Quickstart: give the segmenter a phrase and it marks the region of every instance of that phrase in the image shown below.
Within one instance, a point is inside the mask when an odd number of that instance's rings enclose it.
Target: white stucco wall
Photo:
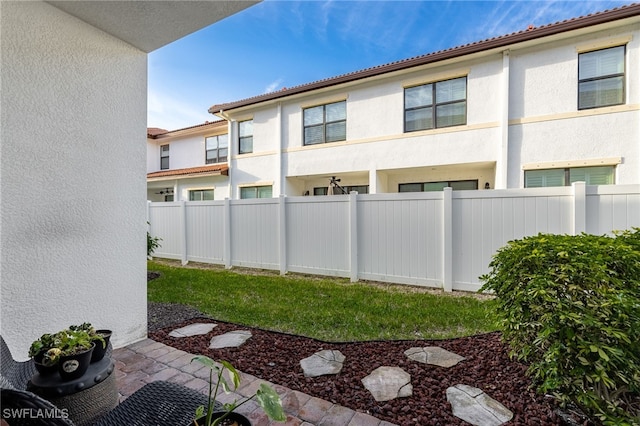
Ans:
[[[26,359],[29,344],[42,334],[87,321],[100,328],[114,329],[113,342],[116,347],[146,337],[145,215],[146,53],[42,2],[2,2],[0,13],[2,85],[1,134],[1,290],[1,332],[16,358]]]
[[[492,189],[506,177],[506,187],[523,188],[523,164],[559,161],[571,162],[571,168],[582,164],[597,165],[601,159],[621,158],[616,165],[616,184],[631,184],[640,182],[640,71],[640,30],[635,24],[600,31],[584,32],[579,36],[542,40],[536,45],[512,46],[506,63],[501,52],[495,52],[479,57],[458,59],[442,65],[436,64],[390,76],[385,76],[352,84],[327,88],[283,99],[277,105],[257,106],[254,111],[242,110],[241,114],[254,114],[254,157],[237,157],[233,171],[232,184],[249,180],[279,180],[280,167],[287,183],[287,195],[299,195],[312,186],[314,180],[333,175],[344,178],[342,185],[357,185],[363,174],[375,177],[377,182],[369,182],[371,192],[396,192],[398,179],[411,178],[417,181],[470,179],[477,178],[481,187],[487,181]],[[467,75],[467,125],[416,132],[404,133],[404,87],[457,77]],[[627,44],[625,105],[581,111],[577,109],[577,70],[579,53],[622,44]],[[347,141],[303,146],[303,108],[347,99]],[[507,94],[505,71],[509,73]],[[282,144],[282,161],[277,159]]]

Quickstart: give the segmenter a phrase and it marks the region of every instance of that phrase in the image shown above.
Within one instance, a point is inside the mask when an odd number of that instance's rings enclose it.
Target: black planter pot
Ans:
[[[104,340],[104,346],[100,340],[94,341],[95,345],[92,355],[91,359],[91,363],[99,361],[103,359],[106,353],[112,333],[112,330],[100,329],[101,330],[96,330],[96,334],[98,334],[102,336]]]
[[[41,376],[46,376],[54,374],[58,371],[58,365],[56,364],[50,365],[46,365],[42,364],[42,360],[44,356],[44,351],[33,358],[35,368]]]
[[[64,381],[68,381],[76,379],[84,375],[90,365],[92,353],[95,347],[95,343],[91,348],[83,352],[73,355],[61,356],[58,365],[58,371],[62,380]]]
[[[243,415],[236,412],[231,412],[224,420],[229,421],[228,425],[239,426],[252,426],[252,425],[248,418]],[[198,426],[205,426],[206,420],[206,415],[195,420]],[[226,412],[214,412],[212,416],[212,422],[216,419],[220,418],[226,414]],[[223,420],[222,425],[226,425]]]

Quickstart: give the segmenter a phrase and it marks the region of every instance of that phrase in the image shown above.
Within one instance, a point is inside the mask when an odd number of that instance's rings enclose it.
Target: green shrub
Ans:
[[[148,231],[147,232],[147,256],[149,259],[156,249],[160,247],[160,245],[159,241],[161,241],[161,238],[157,237],[152,237]]]
[[[615,237],[584,235],[574,236],[540,235],[510,242],[498,251],[490,264],[490,272],[480,278],[484,284],[481,291],[492,290],[496,295],[498,316],[505,340],[511,345],[511,355],[529,363],[528,373],[540,392],[555,395],[564,404],[571,401],[593,417],[599,418],[604,424],[640,425],[640,229],[618,233]]]

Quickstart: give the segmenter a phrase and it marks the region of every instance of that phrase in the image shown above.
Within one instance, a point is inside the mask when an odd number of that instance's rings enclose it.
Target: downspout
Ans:
[[[500,126],[501,130],[500,140],[500,144],[496,166],[494,189],[506,189],[508,185],[509,153],[509,118],[510,96],[510,50],[503,51],[502,72],[502,90]]]
[[[233,130],[234,132],[234,125],[235,121],[231,119],[229,115],[225,111],[221,109],[218,114],[223,117],[228,123],[228,154],[227,158],[228,168],[228,187],[227,191],[229,200],[234,198],[232,191],[233,187],[232,182],[232,161],[231,163],[232,156],[235,156],[235,143],[233,143],[235,140]]]
[[[285,174],[283,170],[283,144],[284,142],[282,134],[282,104],[278,102],[277,110],[278,124],[276,137],[278,142],[277,159],[277,169],[278,171],[277,182],[279,182],[279,190],[277,194],[273,194],[275,198],[275,196],[285,195]]]

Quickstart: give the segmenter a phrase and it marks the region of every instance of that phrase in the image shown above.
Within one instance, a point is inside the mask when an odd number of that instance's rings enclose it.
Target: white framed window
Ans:
[[[189,190],[189,201],[207,201],[214,200],[214,189],[199,189],[195,190]]]
[[[454,190],[478,190],[478,180],[459,180],[457,181],[445,181],[429,182],[407,183],[401,183],[398,188],[398,192],[425,192],[442,191],[445,187],[450,187]]]
[[[625,95],[625,46],[623,45],[579,54],[578,59],[578,110],[623,104]]]
[[[169,169],[169,157],[170,147],[167,143],[166,145],[161,145],[160,148],[160,169],[163,170]]]
[[[564,186],[569,186],[575,182],[582,181],[589,185],[605,185],[614,184],[614,166],[596,166],[592,167],[556,168],[551,169],[531,170],[525,170],[525,188]]]
[[[462,125],[466,125],[467,107],[467,76],[422,85],[404,88],[404,127],[407,132]]]
[[[265,186],[260,186],[240,187],[240,198],[243,199],[268,198],[272,198],[272,185],[263,185]]]
[[[336,102],[307,108],[303,110],[304,133],[304,145],[311,145],[341,141],[346,140],[346,101]]]
[[[239,154],[252,153],[253,151],[253,120],[245,120],[238,123],[239,138]]]
[[[205,143],[206,155],[205,153],[206,164],[212,164],[217,163],[226,162],[228,157],[228,135],[224,134],[225,135],[211,136],[205,138]]]

